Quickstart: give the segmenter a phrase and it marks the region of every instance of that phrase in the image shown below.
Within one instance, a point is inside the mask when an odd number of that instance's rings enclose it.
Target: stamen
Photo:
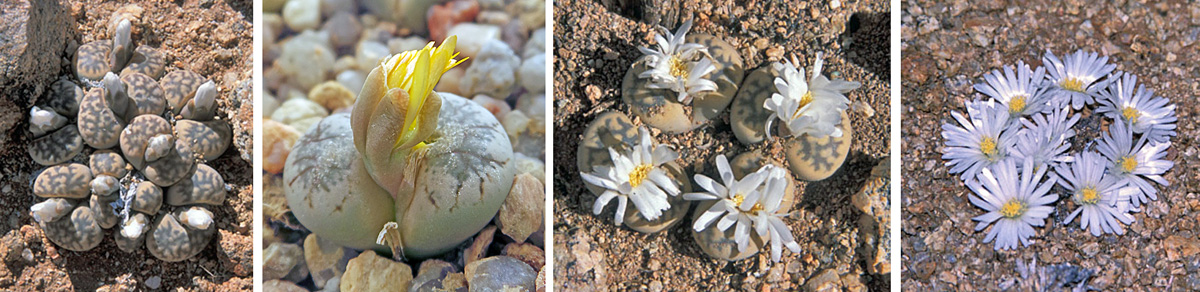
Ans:
[[[690,73],[687,69],[687,63],[677,54],[670,56],[669,61],[669,73],[673,76],[684,79],[688,79]]]
[[[653,168],[653,166],[649,164],[642,164],[635,167],[629,174],[629,179],[631,187],[636,187],[640,185],[647,178],[649,173]]]
[[[1083,86],[1084,86],[1082,81],[1076,78],[1072,77],[1068,77],[1060,83],[1061,87],[1067,90],[1078,92],[1084,92]]]
[[[1009,106],[1009,114],[1015,114],[1023,112],[1026,107],[1026,101],[1027,97],[1024,95],[1018,95],[1011,98],[1008,104]]]
[[[1140,116],[1140,112],[1136,108],[1130,107],[1124,107],[1122,110],[1122,115],[1125,119],[1131,123],[1137,123]]]
[[[1099,202],[1100,198],[1097,191],[1094,187],[1086,187],[1078,192],[1076,195],[1077,202],[1084,204],[1095,204]]]
[[[799,105],[796,111],[792,117],[793,120],[798,118],[801,114],[801,110],[807,105],[813,101],[812,91],[807,91],[800,99]]]
[[[980,149],[985,156],[986,156],[991,160],[998,158],[998,151],[997,146],[994,139],[990,137],[985,137],[980,143]]]
[[[1130,173],[1138,167],[1138,163],[1134,156],[1124,156],[1118,160],[1118,164],[1120,164],[1121,170],[1125,173]]]
[[[1019,217],[1024,214],[1027,210],[1025,204],[1019,201],[1015,200],[1010,200],[1001,207],[1000,211],[1001,215],[1006,218],[1015,218]]]

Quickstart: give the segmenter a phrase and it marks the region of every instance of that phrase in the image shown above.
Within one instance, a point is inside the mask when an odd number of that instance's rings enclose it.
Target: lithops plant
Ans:
[[[93,153],[89,159],[89,165],[93,178],[89,184],[92,196],[90,198],[89,205],[94,211],[99,224],[102,228],[110,228],[118,222],[119,218],[111,203],[118,199],[118,195],[114,195],[121,188],[119,179],[124,177],[128,172],[125,161],[118,153],[108,150],[101,150]]]
[[[91,170],[86,165],[75,163],[52,166],[42,171],[35,179],[33,187],[34,194],[40,197],[48,198],[84,199],[91,193],[89,186],[93,178]]]
[[[86,143],[90,146],[97,149],[106,149],[117,145],[119,137],[125,126],[125,122],[110,106],[105,96],[119,96],[119,94],[108,94],[109,89],[97,87],[89,90],[81,102],[77,123],[80,127],[80,133]]]
[[[696,216],[692,227],[697,242],[706,252],[715,257],[728,260],[735,260],[746,257],[754,253],[750,246],[753,242],[759,250],[770,243],[771,259],[778,263],[782,254],[782,248],[786,247],[793,252],[799,252],[800,248],[787,225],[780,218],[788,216],[793,193],[785,191],[793,184],[791,176],[782,168],[766,162],[756,170],[740,178],[736,177],[724,155],[719,155],[716,160],[721,183],[699,173],[695,177],[697,183],[705,191],[685,194],[685,199],[708,201],[712,202],[704,212]],[[750,157],[743,159],[741,168],[745,168],[758,159]]]
[[[174,129],[174,135],[176,138],[176,143],[189,149],[188,151],[197,154],[198,158],[207,161],[215,160],[224,152],[230,144],[232,133],[229,124],[223,120],[215,120],[203,122],[191,120],[177,120]]]
[[[112,39],[103,39],[90,42],[80,46],[75,53],[74,66],[77,77],[82,81],[87,82],[99,80],[109,73],[118,73],[122,76],[132,73],[140,73],[156,78],[161,75],[166,63],[162,54],[153,48],[136,46],[132,40],[132,23],[127,19],[118,22]]]
[[[622,224],[640,232],[651,233],[663,230],[679,222],[686,215],[691,203],[677,195],[691,190],[690,183],[682,169],[675,161],[676,154],[667,147],[654,141],[646,129],[634,126],[628,118],[618,112],[609,112],[599,115],[585,130],[576,153],[578,168],[589,190],[599,197],[593,208],[594,213],[599,214],[610,200],[618,198],[615,223]],[[626,200],[634,201],[634,208],[628,210]],[[627,165],[634,156],[639,164]],[[661,172],[662,176],[655,175],[654,172]],[[659,145],[651,150],[652,145]]]
[[[128,86],[127,95],[135,102],[136,108],[134,115],[155,115],[162,114],[166,108],[166,101],[164,91],[157,81],[151,76],[140,73],[129,73],[121,76],[121,82]]]
[[[164,196],[162,189],[152,183],[146,182],[135,182],[131,188],[131,191],[126,193],[122,200],[126,208],[122,213],[128,216],[122,223],[119,231],[115,233],[115,239],[119,248],[126,252],[132,252],[141,246],[151,217],[159,211],[163,204]]]
[[[324,238],[331,238],[346,246],[381,249],[397,256],[424,258],[445,252],[479,231],[494,217],[509,192],[516,172],[511,143],[499,122],[487,109],[465,98],[432,90],[444,72],[458,64],[454,50],[457,37],[451,36],[436,47],[431,43],[422,49],[395,55],[385,60],[369,74],[348,121],[341,114],[327,117],[300,139],[285,163],[284,174],[289,205],[302,224]],[[391,207],[357,205],[363,201],[378,202]],[[344,212],[348,208],[367,212]],[[348,122],[350,137],[344,132]],[[355,151],[347,154],[345,147]]]
[[[160,215],[153,225],[153,229],[146,239],[146,246],[152,255],[164,261],[171,262],[181,261],[193,257],[203,249],[215,234],[216,230],[212,212],[202,207],[193,206],[186,209],[182,208],[178,210]]]
[[[219,95],[216,84],[193,72],[179,69],[159,80],[165,70],[162,54],[153,48],[135,46],[130,38],[130,18],[117,20],[112,40],[101,40],[83,45],[76,56],[76,72],[89,89],[85,90],[70,80],[60,80],[54,84],[48,98],[30,110],[30,132],[36,136],[29,149],[30,156],[38,163],[49,166],[38,175],[33,186],[35,196],[49,199],[31,206],[31,212],[53,242],[70,250],[82,251],[94,248],[103,238],[103,229],[118,227],[113,238],[121,250],[134,253],[145,243],[151,254],[165,261],[180,261],[194,256],[208,243],[215,232],[213,213],[204,208],[223,204],[227,190],[221,174],[204,163],[219,158],[228,147],[232,134],[229,124],[217,115],[215,102]],[[76,157],[85,150],[89,146],[87,164],[66,162],[83,161]]]
[[[78,206],[77,200],[86,198],[90,195],[89,184],[92,179],[92,172],[87,166],[80,164],[64,164],[50,167],[42,171],[33,182],[34,194],[39,197],[50,199],[31,206],[31,212],[51,241],[67,249],[77,251],[89,250],[99,244],[102,238],[102,230],[93,210],[88,206]]]
[[[83,150],[84,142],[76,126],[69,123],[69,117],[75,117],[78,106],[78,100],[82,91],[67,80],[65,85],[60,81],[53,86],[49,98],[46,98],[42,106],[33,106],[30,110],[29,129],[35,138],[27,149],[32,159],[39,164],[48,166],[63,163],[78,155]]]
[[[54,165],[66,162],[80,153],[85,143],[75,125],[66,125],[50,134],[35,138],[29,145],[28,151],[32,159],[36,162],[42,165]]]
[[[213,205],[220,205],[225,199],[226,193],[224,180],[216,170],[205,164],[199,164],[189,179],[183,180],[167,189],[166,198],[167,203],[175,206],[200,204]]]
[[[852,139],[852,130],[846,111],[849,101],[843,94],[860,86],[858,83],[835,79],[831,80],[822,75],[823,54],[818,53],[811,77],[806,80],[803,68],[797,69],[792,62],[774,63],[755,70],[749,75],[739,91],[730,113],[731,126],[737,138],[745,144],[756,144],[772,137],[772,132],[778,132],[774,136],[782,137],[790,169],[800,179],[814,181],[827,178],[839,169],[848,153]]]
[[[719,37],[706,34],[686,35],[692,24],[689,20],[683,24],[677,33],[672,34],[665,28],[660,27],[661,35],[657,35],[659,50],[640,48],[646,55],[634,64],[625,76],[622,85],[623,101],[631,106],[631,111],[648,125],[667,132],[676,133],[692,130],[717,117],[730,104],[744,76],[744,62],[734,47]]]
[[[177,70],[166,74],[159,82],[164,91],[164,95],[171,109],[174,114],[180,114],[186,105],[192,101],[201,85],[206,83],[206,79],[202,76],[191,71],[185,70]]]

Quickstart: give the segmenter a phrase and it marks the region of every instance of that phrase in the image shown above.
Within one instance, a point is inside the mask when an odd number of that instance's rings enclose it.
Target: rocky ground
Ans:
[[[640,1],[555,1],[554,14],[554,91],[555,166],[554,188],[555,289],[578,291],[607,290],[768,290],[833,289],[889,291],[889,276],[866,273],[866,261],[860,253],[859,211],[850,204],[850,197],[862,187],[873,166],[889,152],[888,4],[875,1],[843,1],[784,4],[772,2],[742,2],[672,1],[660,4]],[[797,181],[801,190],[792,216],[785,220],[804,250],[799,255],[786,250],[780,263],[771,264],[768,251],[733,263],[706,256],[690,235],[690,220],[655,234],[646,234],[613,224],[612,206],[599,216],[591,214],[596,196],[585,189],[576,166],[575,150],[586,125],[602,112],[618,111],[632,117],[635,125],[644,125],[621,100],[621,79],[640,54],[636,47],[651,45],[655,24],[674,29],[686,19],[694,19],[693,32],[709,33],[725,39],[737,49],[751,70],[795,53],[808,68],[817,51],[825,52],[825,73],[864,84],[847,95],[853,105],[848,112],[854,132],[850,154],[842,168],[829,179],[809,183]],[[717,119],[684,134],[668,134],[651,130],[657,140],[677,146],[686,173],[703,173],[715,178],[714,158],[719,154],[733,155],[772,147],[762,145],[746,146],[735,140],[726,113]],[[782,153],[769,152],[772,157],[782,158]]]
[[[250,91],[252,61],[251,6],[250,1],[220,1],[190,0],[186,1],[142,1],[134,3],[143,9],[139,22],[134,24],[133,42],[159,48],[167,57],[168,70],[187,69],[215,81],[219,89],[218,106],[221,117],[231,120],[234,128],[234,145],[222,156],[209,164],[219,171],[232,189],[224,205],[213,209],[219,234],[200,254],[191,259],[168,264],[151,256],[144,248],[132,254],[119,251],[108,229],[105,240],[97,248],[84,252],[73,252],[58,247],[45,238],[27,210],[37,201],[30,188],[36,171],[43,167],[30,160],[26,147],[32,138],[28,132],[28,108],[45,91],[36,88],[49,86],[55,79],[39,80],[19,88],[0,88],[0,92],[17,94],[4,97],[1,120],[16,121],[10,129],[6,127],[0,145],[0,211],[7,220],[0,221],[0,259],[0,290],[72,291],[77,290],[120,291],[150,289],[171,289],[205,291],[240,291],[252,288],[252,214],[253,198],[251,164],[252,105]],[[56,76],[74,74],[70,62],[75,47],[93,40],[108,37],[105,28],[113,12],[127,4],[92,0],[81,0],[50,4],[64,10],[69,19],[67,27],[32,26],[36,29],[68,31],[67,47],[46,51],[43,60],[58,60]]]
[[[1195,215],[1200,208],[1200,175],[1194,166],[1200,161],[1200,129],[1193,121],[1200,110],[1200,86],[1194,81],[1200,77],[1200,69],[1191,61],[1200,58],[1200,6],[1176,1],[1119,1],[1108,7],[1078,0],[1061,2],[1018,1],[1014,3],[954,1],[905,1],[903,9],[902,116],[902,268],[903,288],[915,290],[1032,290],[1091,272],[1092,277],[1085,283],[1098,291],[1196,291],[1200,286],[1200,230]],[[1108,56],[1120,71],[1137,74],[1141,83],[1177,104],[1178,129],[1167,156],[1176,166],[1164,175],[1171,187],[1160,187],[1159,198],[1134,215],[1136,220],[1123,236],[1109,235],[1095,237],[1078,229],[1078,222],[1063,226],[1062,222],[1075,206],[1061,202],[1033,238],[1032,246],[1013,251],[993,251],[992,244],[983,244],[984,233],[973,231],[974,223],[970,218],[982,213],[967,201],[970,190],[942,164],[940,126],[952,121],[948,109],[962,110],[962,103],[977,95],[969,86],[981,80],[984,72],[1023,60],[1033,66],[1042,65],[1041,56],[1048,49],[1060,55],[1082,48]],[[1099,131],[1083,131],[1072,149],[1077,151]],[[1099,121],[1086,110],[1080,124],[1099,127]]]

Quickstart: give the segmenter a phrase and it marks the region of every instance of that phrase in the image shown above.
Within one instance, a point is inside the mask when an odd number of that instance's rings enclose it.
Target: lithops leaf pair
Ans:
[[[152,255],[164,261],[171,262],[181,261],[192,257],[200,252],[212,238],[216,231],[215,224],[212,212],[202,207],[195,207],[180,208],[172,212],[162,214],[155,221],[151,230],[146,239],[146,246]]]
[[[121,149],[130,164],[142,171],[146,178],[160,186],[170,186],[190,175],[195,168],[197,155],[190,146],[179,142],[173,131],[173,127],[164,118],[154,115],[142,115],[133,119],[132,123],[121,133]]]
[[[202,204],[207,205],[221,205],[224,201],[226,194],[224,180],[217,171],[205,164],[199,164],[196,168],[191,177],[183,180],[167,189],[166,198],[166,203],[177,206]]]
[[[792,135],[784,124],[776,119],[771,128],[780,132],[779,136],[783,139],[784,151],[793,175],[804,180],[815,181],[827,178],[839,169],[848,154],[853,134],[849,117],[844,110],[838,113],[840,122],[836,124],[836,130],[842,135],[837,137],[832,135],[817,137],[808,134]],[[731,107],[730,120],[732,129],[739,141],[746,144],[755,144],[764,141],[768,136],[768,121],[775,119],[775,112],[764,106],[774,94],[778,94],[777,79],[784,74],[781,66],[767,65],[752,71],[742,85]],[[793,111],[803,110],[803,105]]]
[[[614,168],[612,153],[630,153],[639,142],[639,131],[626,116],[617,112],[608,112],[600,115],[584,130],[582,140],[577,149],[577,165],[580,173],[591,173],[600,168]],[[662,212],[658,218],[650,220],[636,207],[623,210],[624,214],[622,223],[634,230],[649,233],[661,231],[679,222],[686,214],[692,203],[684,200],[679,196],[672,196],[668,195],[666,199],[670,207]],[[689,192],[691,188],[690,181],[682,168],[676,162],[672,161],[662,165],[663,170],[678,188],[679,192]],[[598,196],[604,196],[606,189],[596,185],[585,183],[586,187]],[[658,144],[651,138],[651,144]],[[618,205],[619,209],[626,206]]]
[[[164,92],[164,96],[174,114],[180,114],[191,103],[194,107],[196,95],[203,84],[212,84],[202,76],[191,71],[185,70],[177,70],[166,74],[159,82]],[[215,87],[205,90],[206,97],[210,91],[215,99]]]
[[[97,149],[107,149],[117,145],[119,137],[125,126],[125,122],[113,109],[108,106],[108,102],[105,99],[106,88],[97,87],[89,90],[81,102],[77,123],[83,140],[90,146]]]
[[[498,120],[485,108],[460,96],[432,91],[444,72],[462,62],[454,59],[456,38],[452,36],[436,46],[431,42],[424,48],[392,56],[370,72],[348,121],[341,115],[327,117],[298,141],[285,163],[284,178],[287,183],[289,204],[299,220],[316,233],[326,238],[339,238],[338,233],[348,240],[342,244],[359,247],[388,247],[383,250],[411,257],[427,257],[447,251],[478,232],[494,217],[509,192],[516,172],[511,143]],[[348,196],[373,196],[384,190],[386,204],[394,206],[394,212],[373,206],[370,212],[347,214],[341,212],[348,201]],[[361,157],[361,164],[371,181],[358,179],[340,183],[330,177],[360,176],[355,155]],[[339,162],[329,159],[334,148],[352,145],[357,155],[341,154]],[[369,222],[374,230],[363,231],[359,222]],[[345,131],[348,125],[351,135],[347,140],[345,133],[327,134],[331,131]],[[327,144],[325,139],[349,144]],[[346,189],[350,192],[331,192]]]
[[[120,200],[124,200],[127,208],[126,219],[121,221],[118,231],[113,234],[119,248],[126,252],[132,252],[141,247],[144,240],[144,236],[149,228],[149,219],[156,215],[163,205],[164,195],[162,189],[150,182],[136,182],[131,186],[129,191]]]
[[[116,194],[120,188],[120,179],[125,177],[128,172],[126,162],[119,154],[110,150],[101,150],[92,154],[89,159],[89,165],[93,178],[89,184],[92,196],[89,201],[89,205],[95,212],[99,223],[102,228],[110,228],[118,222],[119,218],[111,203],[115,202],[120,196]]]
[[[39,197],[50,199],[31,206],[31,212],[42,227],[47,237],[53,242],[69,250],[78,251],[88,250],[98,245],[102,238],[102,232],[100,221],[95,212],[90,206],[78,206],[77,200],[87,198],[90,193],[89,184],[92,179],[91,169],[81,164],[65,164],[47,168],[38,175],[34,182],[34,194]]]
[[[744,248],[739,246],[736,240],[738,230],[734,227],[722,230],[714,224],[698,231],[692,227],[693,237],[704,252],[715,258],[732,261],[743,259],[758,253],[766,244],[768,237],[763,237],[754,232],[750,233],[749,242]],[[746,176],[759,170],[766,165],[780,165],[779,163],[771,160],[756,152],[749,152],[739,155],[727,163],[732,178],[739,180],[746,178]],[[795,199],[796,185],[790,175],[784,174],[786,178],[786,185],[783,189],[783,195],[776,213],[789,213]],[[709,210],[717,204],[723,203],[718,200],[701,201],[696,211],[692,217],[693,222],[697,222],[706,214],[705,210]],[[722,167],[718,166],[719,171],[725,171]],[[783,168],[777,168],[780,170],[786,172]]]
[[[84,144],[82,137],[76,125],[69,124],[69,117],[75,117],[78,108],[79,100],[82,96],[82,90],[72,82],[65,80],[60,80],[53,85],[49,97],[43,99],[42,106],[33,106],[30,110],[30,124],[29,129],[35,138],[29,146],[28,151],[31,157],[37,163],[48,166],[64,163],[77,155],[82,151]]]
[[[93,41],[80,46],[76,52],[74,61],[76,76],[83,81],[98,81],[108,73],[118,73],[122,76],[132,73],[139,73],[155,78],[161,76],[165,66],[165,61],[162,54],[153,48],[137,46],[132,42],[132,23],[127,18],[118,23],[112,39],[105,39]]]
[[[649,78],[640,78],[651,67],[644,62],[635,63],[625,75],[622,85],[622,96],[625,103],[630,105],[631,112],[640,117],[647,125],[667,132],[676,133],[688,131],[697,128],[709,120],[716,118],[729,105],[744,77],[744,64],[742,58],[735,48],[721,38],[706,34],[692,34],[685,37],[686,42],[700,45],[705,47],[715,69],[706,78],[716,83],[716,90],[693,93],[688,104],[678,101],[678,93],[668,89],[654,88],[650,86],[653,81]]]
[[[188,148],[190,152],[197,154],[198,158],[208,161],[214,160],[224,153],[230,143],[232,135],[231,129],[228,123],[223,120],[215,120],[203,122],[191,120],[177,120],[174,129],[174,135],[177,143],[183,147]]]
[[[82,137],[74,124],[64,126],[47,135],[36,138],[29,145],[28,151],[32,159],[39,164],[44,165],[55,165],[63,163],[78,155],[82,151],[84,144]]]
[[[349,247],[370,248],[390,252],[400,252],[409,257],[427,257],[444,252],[475,234],[494,217],[507,195],[516,172],[511,145],[496,119],[480,106],[462,97],[443,93],[443,106],[432,140],[409,156],[392,163],[406,163],[406,171],[389,178],[407,183],[395,193],[388,192],[370,173],[365,156],[360,155],[353,146],[354,139],[351,120],[346,114],[335,114],[323,120],[297,141],[285,164],[284,175],[289,205],[298,220],[315,233]],[[387,238],[398,238],[397,242],[377,242],[388,223],[392,225]]]

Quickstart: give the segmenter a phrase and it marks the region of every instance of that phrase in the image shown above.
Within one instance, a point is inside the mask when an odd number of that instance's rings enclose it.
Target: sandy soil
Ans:
[[[23,119],[15,128],[14,135],[6,145],[0,145],[0,211],[8,219],[0,222],[0,234],[5,234],[4,245],[14,253],[0,264],[0,290],[84,291],[95,290],[123,291],[147,288],[146,281],[158,277],[162,289],[234,291],[249,290],[252,285],[251,233],[253,194],[250,156],[252,113],[250,86],[252,62],[251,5],[249,1],[186,0],[182,1],[142,1],[138,3],[144,10],[140,24],[135,24],[133,40],[139,44],[160,48],[168,57],[168,70],[188,69],[217,82],[219,89],[219,115],[234,124],[234,144],[217,160],[209,162],[233,188],[224,205],[213,209],[219,234],[197,257],[180,262],[168,263],[155,259],[144,248],[130,255],[118,250],[109,229],[104,240],[95,250],[75,252],[59,248],[46,239],[28,212],[30,206],[37,201],[30,188],[34,172],[43,168],[30,159],[26,149],[31,138],[26,130],[28,121]],[[69,3],[79,34],[74,46],[107,36],[105,26],[112,13],[125,4],[86,0]],[[70,65],[65,63],[59,75],[74,75]],[[21,253],[30,253],[32,261],[24,260]],[[71,59],[69,55],[46,57]],[[55,80],[45,80],[46,87]]]
[[[1178,1],[1123,1],[1112,8],[1077,0],[1051,4],[1038,1],[1017,1],[1006,6],[1001,3],[906,1],[902,15],[903,30],[902,215],[903,288],[923,291],[958,290],[1028,290],[1052,286],[1053,279],[1089,272],[1094,276],[1085,284],[1102,291],[1194,291],[1200,288],[1200,231],[1194,213],[1200,209],[1200,174],[1196,170],[1200,132],[1193,120],[1200,109],[1200,87],[1193,81],[1200,77],[1200,69],[1190,62],[1200,57],[1200,7]],[[1032,246],[1013,251],[994,252],[991,244],[982,243],[985,233],[974,231],[972,217],[983,212],[968,202],[969,191],[956,176],[948,175],[942,159],[941,124],[951,122],[950,109],[962,110],[963,102],[977,95],[969,86],[981,80],[985,72],[1021,59],[1033,66],[1042,65],[1041,57],[1047,48],[1060,55],[1079,49],[1101,52],[1117,65],[1117,70],[1138,74],[1138,81],[1177,104],[1178,132],[1167,155],[1176,165],[1164,175],[1171,187],[1160,187],[1159,200],[1146,206],[1123,236],[1109,235],[1095,237],[1080,230],[1077,222],[1064,226],[1062,222],[1076,206],[1061,201],[1047,220],[1047,228],[1038,228]],[[1071,151],[1078,151],[1102,129],[1100,118],[1085,110],[1078,127],[1084,127]]]
[[[797,3],[791,6],[770,2],[709,3],[705,1],[678,1],[657,4],[640,1],[556,1],[554,9],[555,125],[554,189],[555,289],[602,290],[772,290],[799,290],[803,284],[824,285],[828,277],[817,277],[832,271],[834,282],[853,290],[889,291],[889,277],[865,273],[865,261],[856,250],[860,243],[857,220],[860,213],[850,203],[850,195],[859,190],[875,164],[888,153],[888,4],[871,1],[850,1],[834,6],[824,3]],[[826,74],[840,74],[841,78],[863,83],[863,87],[848,94],[850,102],[868,105],[874,114],[855,108],[848,112],[855,131],[849,156],[840,171],[827,180],[809,183],[798,181],[802,193],[798,194],[793,216],[786,220],[804,250],[799,255],[785,251],[783,261],[771,265],[767,251],[734,263],[707,257],[691,237],[690,220],[656,234],[645,234],[614,224],[612,206],[598,216],[591,212],[596,196],[585,189],[576,166],[575,150],[584,129],[595,116],[613,109],[634,118],[620,97],[621,78],[641,54],[636,47],[651,45],[654,24],[674,29],[686,19],[695,19],[692,31],[713,34],[731,43],[744,58],[748,68],[758,68],[793,52],[810,61],[819,50],[825,52]],[[730,157],[748,151],[765,151],[782,161],[777,144],[746,146],[735,140],[726,113],[697,129],[683,134],[667,134],[652,130],[657,140],[678,146],[686,172],[715,176],[714,156],[725,153]],[[644,124],[634,117],[635,125]]]

